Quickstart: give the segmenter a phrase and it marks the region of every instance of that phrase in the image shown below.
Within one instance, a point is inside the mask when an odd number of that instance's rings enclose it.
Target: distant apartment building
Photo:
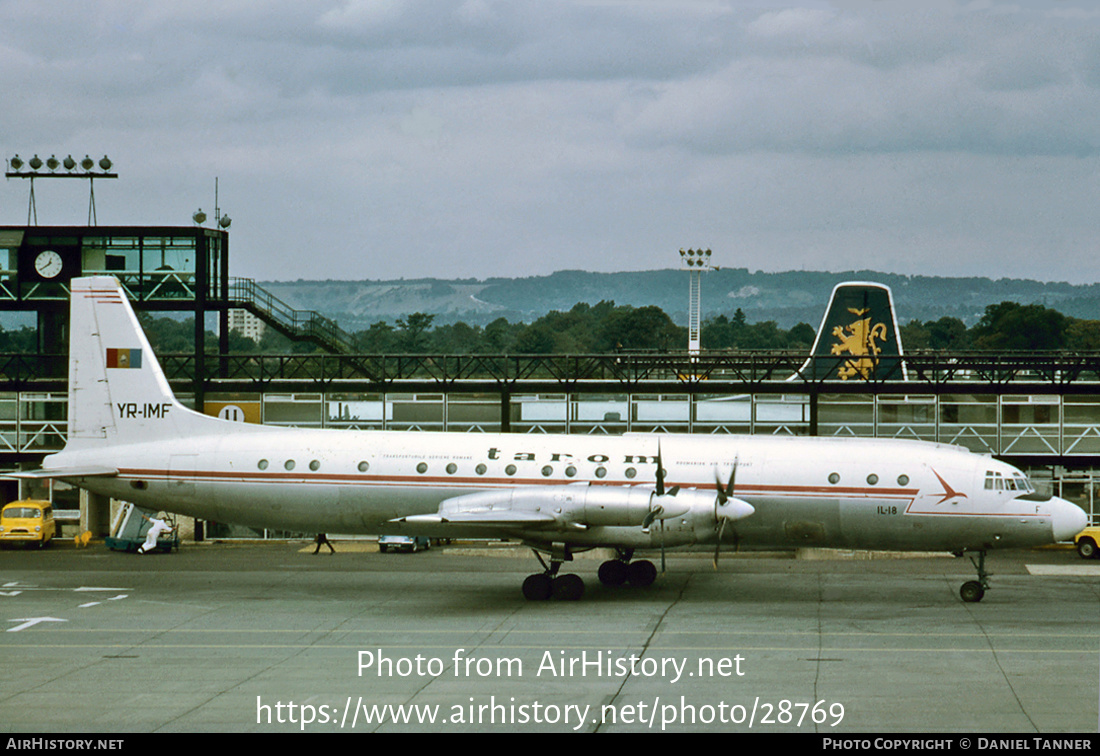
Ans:
[[[229,309],[229,327],[230,331],[236,331],[240,334],[253,340],[258,343],[261,339],[265,330],[265,324],[258,318],[244,309]]]

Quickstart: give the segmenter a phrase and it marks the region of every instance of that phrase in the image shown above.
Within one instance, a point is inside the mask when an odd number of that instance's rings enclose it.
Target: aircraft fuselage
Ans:
[[[637,435],[592,437],[281,429],[241,425],[236,433],[111,448],[108,455],[92,449],[59,454],[49,461],[64,467],[108,462],[119,467],[118,477],[82,479],[80,485],[102,494],[200,518],[291,531],[348,533],[410,533],[448,538],[457,534],[454,522],[394,522],[403,516],[435,514],[444,500],[480,492],[527,491],[528,504],[557,518],[539,528],[461,525],[462,536],[515,537],[530,542],[564,542],[580,546],[614,545],[638,548],[713,543],[716,536],[713,508],[716,480],[725,482],[736,468],[734,496],[751,504],[756,511],[727,530],[723,540],[753,547],[819,547],[957,551],[1034,545],[1052,542],[1052,511],[1045,501],[1023,498],[1025,489],[986,487],[986,478],[995,473],[1005,482],[1023,479],[1012,467],[957,447],[917,441],[731,436]],[[593,486],[612,498],[650,497],[655,483],[658,452],[667,470],[665,484],[696,500],[688,511],[644,529],[628,518],[619,524],[587,517],[574,501]]]

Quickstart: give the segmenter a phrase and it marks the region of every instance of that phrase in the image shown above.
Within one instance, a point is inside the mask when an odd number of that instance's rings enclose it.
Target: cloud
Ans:
[[[219,176],[222,206],[233,215],[233,273],[261,278],[408,276],[397,251],[413,249],[441,276],[526,275],[564,268],[633,269],[671,266],[678,247],[704,245],[754,266],[827,267],[872,259],[889,271],[940,265],[943,273],[990,269],[1078,279],[1096,275],[1093,236],[1100,129],[1100,18],[1089,5],[1073,2],[967,3],[499,2],[492,0],[145,2],[40,2],[0,4],[0,83],[8,97],[0,137],[7,154],[110,154],[123,178],[96,192],[101,223],[185,223],[196,206],[212,204],[214,178]],[[87,207],[74,189],[42,186],[39,216],[78,223]],[[3,215],[9,224],[25,218],[22,187],[9,183]]]

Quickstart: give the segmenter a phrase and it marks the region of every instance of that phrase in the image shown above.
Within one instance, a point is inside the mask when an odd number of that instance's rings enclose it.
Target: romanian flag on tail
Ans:
[[[141,356],[141,349],[119,349],[107,348],[106,368],[127,368],[140,369],[142,364]]]

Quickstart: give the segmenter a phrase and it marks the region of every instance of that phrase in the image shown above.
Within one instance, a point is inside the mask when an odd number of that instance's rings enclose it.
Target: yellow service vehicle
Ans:
[[[1075,542],[1077,550],[1081,558],[1087,559],[1100,557],[1100,549],[1097,548],[1100,543],[1100,527],[1094,526],[1089,526],[1075,536]]]
[[[51,502],[29,499],[10,502],[0,510],[0,545],[33,543],[41,548],[49,543],[57,533]]]

